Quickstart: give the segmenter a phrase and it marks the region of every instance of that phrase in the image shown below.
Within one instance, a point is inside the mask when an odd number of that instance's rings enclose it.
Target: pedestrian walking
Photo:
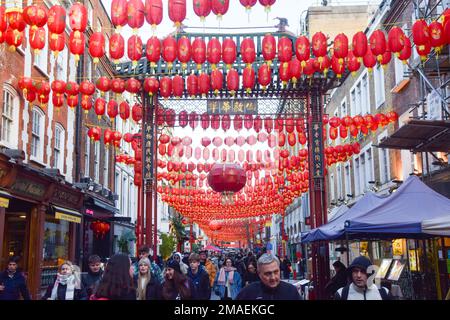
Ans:
[[[374,283],[368,284],[368,277],[367,270],[372,264],[368,258],[364,256],[360,256],[355,258],[347,270],[348,270],[347,274],[351,277],[351,283],[338,290],[335,295],[335,300],[391,300],[392,298],[387,288],[383,287],[379,289]]]
[[[18,300],[22,297],[23,300],[31,300],[30,294],[27,286],[25,277],[18,265],[20,258],[15,256],[9,258],[7,268],[4,272],[0,274],[0,300]]]
[[[257,270],[260,281],[252,283],[247,286],[241,291],[237,297],[237,300],[300,300],[301,298],[295,286],[286,282],[280,280],[280,260],[274,255],[265,253],[258,259],[257,266]]]
[[[282,268],[283,272],[283,278],[286,279],[290,279],[290,274],[292,271],[291,265],[292,267],[292,265],[290,261],[287,256],[285,256],[282,262],[283,266]]]
[[[139,248],[138,253],[139,257],[135,263],[133,263],[133,270],[134,276],[137,276],[139,272],[139,266],[138,264],[140,260],[144,258],[148,258],[150,260],[151,264],[151,271],[152,275],[155,279],[159,281],[160,285],[163,281],[163,277],[162,272],[160,267],[155,263],[150,255],[150,249],[148,246],[144,245]]]
[[[253,263],[255,262],[250,262],[247,267],[247,269],[243,279],[244,279],[243,284],[244,282],[244,287],[254,282],[258,282],[259,280],[259,279],[256,268],[256,264]]]
[[[59,266],[57,275],[55,280],[53,284],[49,285],[46,292],[42,298],[44,300],[86,300],[88,297],[85,288],[82,286],[80,274],[79,267],[74,265],[69,261],[65,261],[64,263]]]
[[[92,295],[101,279],[103,273],[101,259],[98,255],[91,255],[88,259],[88,269],[87,273],[83,274],[81,279],[82,285],[86,290],[88,298]]]
[[[209,280],[209,276],[208,274],[200,263],[200,256],[196,253],[192,253],[189,258],[189,269],[187,274],[188,278],[192,281],[193,286],[194,286],[192,294],[192,300],[209,300],[211,297],[211,288]]]
[[[165,300],[188,300],[192,299],[192,295],[193,285],[191,281],[187,277],[182,274],[179,263],[174,260],[169,260],[166,266],[165,273],[165,280],[162,286],[162,298]]]
[[[137,296],[137,300],[157,300],[161,299],[161,286],[158,280],[152,277],[151,270],[151,263],[148,258],[144,258],[139,261],[139,274],[136,276],[134,276],[134,285],[136,289]]]
[[[136,291],[133,282],[133,269],[130,258],[125,254],[115,254],[107,262],[103,276],[98,285],[94,293],[90,298],[92,300],[136,300]]]
[[[335,294],[338,289],[346,286],[348,281],[348,277],[346,268],[344,264],[340,261],[335,261],[333,264],[333,268],[334,268],[336,273],[335,276],[330,279],[325,288],[330,297],[334,297]]]
[[[205,269],[208,273],[210,281],[210,286],[213,287],[216,276],[217,270],[213,262],[209,259],[208,258],[208,253],[206,250],[199,252],[201,265],[202,265]]]
[[[185,275],[187,275],[189,268],[189,266],[182,261],[182,257],[181,253],[177,252],[175,252],[172,257],[172,258],[180,264],[180,268],[181,272]]]
[[[242,281],[241,277],[234,266],[231,258],[226,258],[224,266],[220,270],[215,279],[214,284],[214,290],[215,294],[221,298],[221,300],[234,300],[237,296],[242,287]]]

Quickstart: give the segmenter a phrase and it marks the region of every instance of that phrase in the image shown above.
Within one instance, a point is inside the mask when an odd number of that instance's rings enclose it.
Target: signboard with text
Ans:
[[[322,126],[323,126],[321,122],[312,122],[312,143],[311,147],[313,159],[313,178],[322,178],[324,174],[323,141],[323,130]]]
[[[211,99],[207,101],[207,110],[208,114],[237,114],[241,115],[248,114],[258,114],[258,104],[257,99],[237,99],[219,100],[215,100]]]

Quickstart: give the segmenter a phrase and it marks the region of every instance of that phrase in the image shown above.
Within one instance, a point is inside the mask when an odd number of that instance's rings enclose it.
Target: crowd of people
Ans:
[[[286,281],[281,281],[281,276],[289,280],[291,265],[287,258],[280,259],[275,255],[268,253],[255,254],[251,251],[234,254],[223,254],[219,252],[182,253],[176,252],[167,260],[163,262],[161,258],[153,259],[147,246],[139,248],[137,260],[124,254],[114,254],[104,265],[98,255],[91,255],[88,260],[88,271],[82,274],[79,267],[67,260],[60,265],[55,279],[42,296],[42,300],[211,300],[213,294],[222,300],[298,300],[302,299],[296,287]],[[368,258],[361,256],[356,258],[347,269],[340,261],[333,264],[336,274],[326,286],[330,298],[338,300],[383,300],[391,298],[388,288],[379,288],[374,284],[368,283],[367,269],[372,264]],[[0,300],[30,300],[30,294],[27,288],[26,279],[18,266],[18,259],[12,256],[4,273],[0,273]]]

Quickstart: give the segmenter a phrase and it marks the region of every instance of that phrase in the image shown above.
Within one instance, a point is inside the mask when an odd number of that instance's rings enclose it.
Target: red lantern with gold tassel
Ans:
[[[163,40],[162,45],[162,56],[166,63],[167,63],[169,71],[171,69],[172,69],[174,61],[176,60],[177,56],[177,42],[173,36],[169,36]]]
[[[120,32],[121,28],[127,24],[128,22],[128,15],[127,4],[128,6],[127,0],[112,0],[111,7],[111,20],[114,26],[114,27],[118,29],[118,32]]]
[[[203,96],[204,98],[209,93],[210,89],[210,77],[208,74],[204,73],[203,73],[198,76],[198,78],[199,94]]]
[[[371,50],[368,50],[363,58],[363,62],[365,67],[368,69],[369,73],[371,72],[373,68],[376,64],[377,63],[377,59],[375,55],[373,54]]]
[[[301,66],[303,67],[306,65],[306,61],[310,58],[310,44],[309,39],[305,36],[299,36],[296,41],[295,46],[296,51],[295,51],[297,59],[301,62]]]
[[[405,44],[405,37],[406,37],[403,31],[400,27],[395,26],[389,31],[388,36],[388,48],[390,51],[398,56],[398,55],[403,48]]]
[[[25,7],[23,11],[23,18],[25,22],[29,25],[30,25],[31,29],[36,29],[44,26],[47,22],[47,11],[45,7],[43,6],[34,5],[30,5],[30,6]]]
[[[105,113],[106,109],[106,103],[105,99],[101,98],[97,98],[94,103],[94,110],[98,117],[99,122],[101,118]]]
[[[144,90],[151,96],[156,95],[159,89],[159,81],[154,77],[149,77],[144,80]]]
[[[64,50],[65,46],[65,35],[64,33],[60,34],[52,33],[48,40],[49,48],[53,53],[54,57],[58,57],[59,53],[60,52]]]
[[[232,96],[236,95],[235,94],[239,89],[240,81],[238,71],[235,69],[233,68],[229,70],[227,74],[227,88],[231,95]]]
[[[132,66],[136,66],[138,62],[141,58],[143,53],[143,44],[141,39],[140,36],[136,35],[132,35],[128,40],[127,50],[128,54],[128,58],[132,61]]]
[[[245,68],[243,72],[243,88],[246,90],[247,94],[250,94],[253,89],[255,85],[255,72],[253,68]]]
[[[24,33],[23,31],[19,31],[15,29],[8,27],[6,31],[5,32],[5,42],[8,44],[10,52],[14,52],[22,43],[24,38]]]
[[[264,5],[265,10],[267,13],[270,12],[271,8],[271,6],[277,1],[275,0],[259,0],[260,3],[263,7]]]
[[[219,20],[223,17],[222,16],[226,14],[229,8],[229,0],[211,0],[211,6],[212,12],[216,15]]]
[[[71,7],[69,11],[69,24],[71,29],[77,33],[83,33],[86,31],[87,25],[87,10],[85,6],[79,2],[75,2]]]
[[[318,59],[314,59],[314,66],[315,70],[320,72],[324,74],[326,76],[330,67],[331,67],[332,62],[328,56],[329,55],[326,55],[322,57],[322,62],[323,63],[319,64]],[[345,70],[345,66],[343,64],[343,66]]]
[[[176,27],[179,28],[186,17],[186,0],[169,0],[168,7],[170,20],[173,21]]]
[[[81,108],[84,109],[86,115],[89,111],[92,107],[92,105],[93,105],[91,96],[85,95],[83,95],[81,101]]]
[[[354,54],[353,51],[349,51],[348,53],[347,62],[347,67],[350,72],[351,72],[352,76],[355,76],[357,71],[360,69],[361,65],[361,64],[358,59]]]
[[[111,91],[115,93],[116,95],[121,94],[125,91],[125,89],[126,85],[124,80],[119,78],[118,78],[111,80]]]
[[[191,50],[191,42],[185,35],[178,40],[177,50],[178,48],[178,59],[182,65],[182,70],[184,70],[187,68],[187,64],[191,59],[191,55],[192,51]]]
[[[246,38],[242,41],[240,49],[242,60],[246,64],[249,69],[254,62],[256,58],[256,53],[255,44],[252,38]]]
[[[325,35],[321,32],[318,32],[313,35],[311,44],[312,46],[312,51],[317,60],[318,58],[319,66],[322,62],[324,56],[327,55],[327,39]]]
[[[315,72],[316,71],[315,66],[316,59],[314,58],[310,58],[306,63],[305,67],[303,69],[303,75],[304,73],[307,77],[311,77]]]
[[[177,75],[173,77],[172,82],[173,94],[176,98],[180,98],[183,96],[184,92],[184,88],[185,86],[183,77],[179,75]]]
[[[101,96],[104,96],[105,92],[108,92],[111,88],[111,81],[108,77],[104,76],[102,76],[96,81],[96,85],[97,89],[99,89],[101,93]]]
[[[276,53],[277,48],[276,44],[276,40],[274,36],[270,34],[266,34],[268,35],[265,35],[262,41],[262,52],[263,56],[269,67],[271,66],[273,60],[275,59],[277,52]]]
[[[198,77],[194,74],[192,74],[187,77],[187,90],[188,96],[190,96],[192,98],[196,97],[198,94]]]
[[[54,95],[58,97],[63,95],[65,92],[66,83],[64,81],[60,80],[54,80],[51,85],[51,90],[52,90]]]
[[[331,59],[331,66],[334,73],[336,74],[337,78],[341,78],[345,70],[345,65],[340,63],[338,58],[337,57],[333,55],[333,56]]]
[[[144,24],[145,14],[145,8],[143,3],[142,0],[128,0],[127,9],[128,24],[133,30],[133,34],[137,34],[139,28],[141,28]]]
[[[410,57],[412,52],[411,46],[411,43],[410,39],[406,37],[405,40],[405,45],[401,51],[400,52],[398,57],[405,65]]]
[[[223,84],[223,75],[221,71],[217,69],[215,70],[213,70],[211,74],[211,87],[215,94],[218,95],[220,90],[222,90]]]
[[[258,71],[258,80],[259,84],[262,88],[263,91],[265,91],[267,87],[271,82],[272,77],[271,68],[265,63],[261,65]]]
[[[88,80],[83,80],[85,81],[81,82],[79,90],[83,97],[84,98],[88,96],[90,96],[94,94],[96,89],[95,85]]]
[[[93,57],[93,61],[94,65],[98,64],[100,58],[104,56],[105,52],[105,38],[102,32],[94,32],[91,36],[89,40],[89,52],[92,57]]]
[[[302,66],[301,68],[301,63],[295,56],[289,63],[289,68],[291,76],[291,79],[294,85],[295,88],[296,86],[296,85],[301,76]]]
[[[389,62],[391,61],[392,57],[392,55],[390,51],[388,50],[387,49],[383,55],[382,56],[382,60],[381,58],[380,64],[384,67],[386,67]]]
[[[79,86],[76,82],[70,81],[69,80],[66,84],[65,92],[67,93],[68,97],[73,97],[78,95],[79,93]]]
[[[114,33],[111,37],[109,43],[109,51],[111,59],[113,60],[115,64],[118,64],[120,59],[123,58],[125,49],[125,43],[124,39],[122,35],[118,33]]]
[[[278,74],[280,79],[282,82],[283,86],[286,86],[289,81],[290,81],[291,77],[290,68],[289,69],[289,64],[285,64],[281,63],[279,66]]]
[[[431,47],[430,42],[428,43],[420,46],[416,46],[417,53],[418,53],[422,61],[426,61],[426,60],[428,56],[431,51]]]
[[[136,122],[138,122],[142,120],[143,112],[142,107],[143,106],[137,103],[133,105],[131,113],[132,119]]]
[[[139,93],[139,92],[141,88],[141,82],[133,78],[131,78],[126,81],[125,86],[126,91],[127,91],[130,93],[135,94]]]
[[[199,17],[202,22],[205,21],[206,17],[210,14],[212,9],[211,6],[211,0],[194,0],[193,3],[193,7],[195,14]]]
[[[205,63],[206,59],[206,44],[203,38],[198,37],[193,41],[192,46],[192,56],[193,60],[197,65],[197,69],[200,70],[203,63]]]
[[[70,33],[69,40],[69,50],[74,56],[76,64],[78,65],[78,61],[80,60],[80,56],[84,54],[85,44],[85,39],[84,34],[78,31],[73,31]]]
[[[333,56],[334,56],[338,59],[338,63],[342,65],[344,63],[344,59],[347,58],[348,54],[348,39],[346,35],[342,33],[340,33],[335,37],[333,45]]]
[[[54,92],[52,94],[52,103],[55,108],[56,108],[57,112],[59,112],[60,108],[63,107],[64,103],[64,97],[63,95],[59,95]]]
[[[11,8],[7,10],[6,11],[6,17],[8,24],[9,29],[12,29],[21,32],[26,28],[26,24],[23,15],[22,9],[18,8]]]
[[[291,61],[293,53],[292,50],[292,42],[289,38],[285,37],[283,37],[279,39],[278,46],[278,58],[280,62],[281,63],[285,65],[286,65]]]
[[[151,68],[155,68],[161,56],[161,41],[155,36],[153,36],[148,39],[146,47],[146,55],[147,59],[150,63]]]
[[[155,30],[157,25],[158,25],[162,22],[163,16],[163,5],[162,0],[145,0],[145,18],[148,24],[150,24],[153,30]]]
[[[352,51],[355,57],[357,57],[360,62],[361,62],[363,58],[366,54],[368,49],[368,42],[367,37],[364,32],[360,31],[355,34],[354,35],[352,39]]]
[[[221,44],[217,38],[213,38],[209,40],[207,47],[207,59],[209,63],[210,63],[213,70],[217,69],[216,68],[216,66],[221,60]]]
[[[128,119],[130,115],[130,108],[129,104],[125,101],[122,101],[119,105],[119,116],[124,120],[128,120]]]
[[[424,19],[420,19],[415,22],[412,27],[413,43],[418,47],[423,47],[430,44],[430,35],[429,28],[425,20]],[[423,50],[423,48],[418,48],[418,50]]]
[[[48,13],[48,17],[47,24],[50,35],[51,36],[48,38],[52,38],[53,34],[63,34],[65,30],[66,24],[66,11],[63,6],[59,5],[54,5],[49,9]]]
[[[117,116],[119,112],[118,103],[114,100],[110,100],[107,105],[107,112],[109,119],[110,117],[111,122],[114,122],[115,117]]]
[[[382,58],[382,55],[386,52],[387,46],[385,35],[382,30],[377,29],[373,32],[369,39],[370,49],[372,53],[372,54],[376,56],[377,60],[381,62]]]
[[[0,7],[0,44],[4,42],[5,35],[5,31],[7,30],[6,9],[6,8],[1,6]]]
[[[222,57],[223,61],[227,66],[229,70],[235,62],[236,60],[237,55],[237,51],[236,44],[233,39],[229,38],[227,38],[223,41],[222,48],[223,52],[222,53]]]
[[[46,32],[44,28],[42,27],[38,27],[34,28],[30,28],[29,34],[29,38],[30,48],[33,50],[34,54],[39,54],[40,51],[45,47],[46,39]]]
[[[440,54],[444,45],[446,44],[446,40],[444,36],[444,29],[442,24],[438,21],[434,21],[429,24],[429,25],[430,43],[431,47],[435,48],[436,54]]]
[[[168,77],[162,77],[160,81],[160,94],[164,99],[168,99],[172,94],[172,79]]]

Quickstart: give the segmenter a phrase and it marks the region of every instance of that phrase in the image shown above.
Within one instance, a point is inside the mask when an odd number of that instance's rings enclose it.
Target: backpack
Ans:
[[[348,298],[349,291],[350,285],[346,285],[343,289],[341,293],[340,301],[341,300],[347,300]],[[384,289],[383,287],[379,289],[378,290],[381,296],[382,300],[389,300],[389,296],[388,295]]]

